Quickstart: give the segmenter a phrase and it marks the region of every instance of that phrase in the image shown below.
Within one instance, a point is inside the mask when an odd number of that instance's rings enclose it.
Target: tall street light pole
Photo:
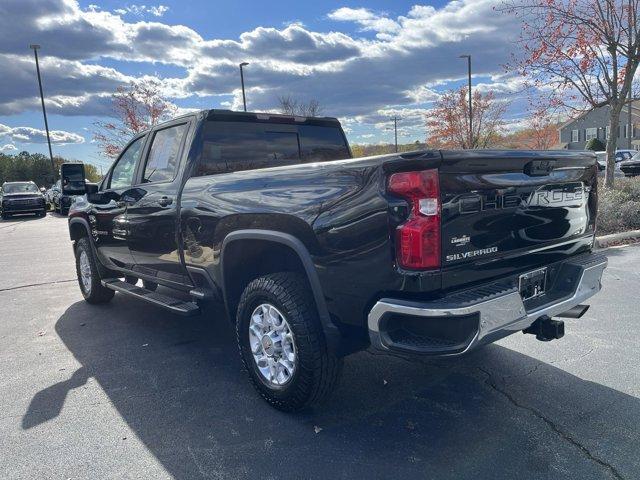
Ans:
[[[398,140],[397,123],[398,117],[396,116],[394,116],[394,126],[395,144],[395,152],[398,153]]]
[[[473,122],[472,117],[473,119],[472,106],[472,89],[471,66],[471,55],[460,55],[459,58],[466,58],[468,63],[468,93],[469,115],[469,148],[472,148],[473,142]]]
[[[37,74],[38,81],[44,120],[47,139],[49,153],[53,175],[54,184],[56,180],[56,172],[52,152],[51,142],[50,137],[48,124],[44,99],[43,90],[39,66],[38,56],[38,52],[37,52],[41,45],[35,44],[31,44],[30,47],[34,52]]]
[[[245,89],[243,71],[243,67],[249,65],[249,63],[247,62],[243,62],[239,64],[241,81],[242,90],[243,102],[244,110],[246,113],[247,109],[246,102]]]

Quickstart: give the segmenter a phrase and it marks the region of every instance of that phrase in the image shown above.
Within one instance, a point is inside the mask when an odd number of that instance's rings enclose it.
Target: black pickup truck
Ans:
[[[70,209],[69,228],[77,262],[78,281],[84,298],[91,303],[108,302],[117,291],[183,315],[199,314],[201,301],[222,301],[235,325],[241,356],[253,384],[264,398],[277,408],[293,411],[323,399],[335,385],[345,355],[367,348],[403,355],[457,356],[518,331],[535,334],[543,342],[563,336],[564,323],[551,317],[579,318],[589,306],[581,304],[598,291],[607,259],[593,251],[597,205],[597,167],[595,155],[582,152],[484,151],[424,151],[353,159],[339,121],[331,118],[310,118],[211,110],[185,116],[153,128],[131,140],[99,185],[85,184],[86,197],[78,197]]]

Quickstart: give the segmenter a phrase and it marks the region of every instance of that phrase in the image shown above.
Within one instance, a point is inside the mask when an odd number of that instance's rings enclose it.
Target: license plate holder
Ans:
[[[520,275],[519,280],[519,291],[523,301],[539,297],[545,294],[546,288],[547,268],[545,267]]]

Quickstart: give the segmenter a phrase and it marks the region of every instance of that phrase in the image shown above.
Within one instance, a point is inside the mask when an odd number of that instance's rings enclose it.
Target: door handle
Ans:
[[[158,200],[158,204],[163,207],[165,207],[171,205],[173,202],[173,198],[167,196],[163,196]]]

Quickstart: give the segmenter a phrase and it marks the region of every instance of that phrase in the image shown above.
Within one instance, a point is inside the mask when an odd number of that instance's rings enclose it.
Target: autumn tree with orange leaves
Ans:
[[[559,137],[558,130],[560,126],[560,121],[558,116],[544,109],[536,109],[528,112],[528,116],[522,123],[522,128],[503,136],[499,143],[500,148],[536,150],[549,150],[559,143]]]
[[[610,106],[609,132],[617,132],[622,109],[626,102],[640,61],[640,40],[638,19],[640,0],[506,0],[503,5],[503,10],[516,16],[523,22],[520,43],[523,54],[512,61],[510,67],[531,80],[541,93],[548,95],[548,105],[573,109],[595,108]],[[611,134],[607,142],[607,165],[605,179],[605,187],[613,187],[617,134]]]
[[[116,158],[129,141],[137,134],[146,130],[158,123],[172,117],[176,111],[176,107],[162,96],[160,83],[154,79],[133,83],[125,87],[119,87],[112,97],[114,121],[94,122],[93,138],[102,153],[108,158]]]
[[[434,109],[430,111],[426,122],[427,132],[427,142],[431,147],[440,148],[481,149],[488,148],[497,142],[504,125],[503,116],[508,105],[506,102],[496,100],[492,92],[485,94],[475,91],[472,95],[473,129],[472,140],[470,140],[469,122],[468,91],[465,87],[460,89],[447,91],[437,101]]]

